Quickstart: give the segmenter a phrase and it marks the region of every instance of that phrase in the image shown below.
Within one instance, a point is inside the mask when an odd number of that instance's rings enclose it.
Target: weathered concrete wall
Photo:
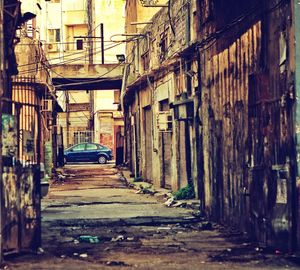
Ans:
[[[159,112],[163,110],[170,111],[174,117],[174,110],[170,108],[170,104],[177,100],[180,94],[186,92],[187,75],[184,73],[186,62],[191,63],[189,70],[191,74],[191,91],[189,95],[194,95],[194,88],[197,83],[196,75],[197,67],[192,60],[182,58],[177,54],[187,48],[197,36],[195,31],[190,30],[195,24],[195,17],[191,15],[196,9],[196,3],[178,0],[172,2],[169,19],[167,8],[163,8],[152,17],[153,24],[147,26],[140,30],[145,36],[134,42],[129,43],[127,47],[127,54],[132,56],[131,75],[128,88],[130,92],[127,96],[127,103],[136,114],[139,121],[135,123],[139,148],[139,169],[143,177],[153,182],[156,187],[167,186],[175,191],[182,187],[186,186],[189,180],[197,182],[197,175],[194,171],[196,158],[192,150],[195,146],[195,137],[193,133],[193,124],[179,122],[173,118],[171,131],[168,135],[158,131],[156,118]],[[127,19],[127,31],[139,31],[137,27],[130,25],[130,21],[137,20],[141,14],[137,5],[136,1],[127,1]],[[184,157],[186,151],[190,151],[190,176],[188,176],[186,166],[187,161]],[[128,147],[127,152],[129,153],[132,147]],[[167,146],[169,153],[164,152]],[[139,110],[134,109],[137,105]],[[161,104],[165,104],[163,109]],[[187,140],[189,145],[187,150]],[[163,158],[167,155],[167,159]]]
[[[293,220],[294,197],[295,183],[292,175],[294,155],[293,128],[286,123],[293,123],[293,94],[291,86],[293,82],[290,66],[289,51],[293,39],[289,35],[291,10],[288,1],[267,1],[263,3],[242,1],[233,9],[228,1],[202,1],[203,27],[200,31],[199,49],[202,57],[202,106],[201,113],[203,124],[204,181],[205,185],[204,195],[206,210],[215,219],[238,227],[242,230],[247,231],[260,243],[266,245],[276,245],[285,248],[292,248],[294,239]],[[233,20],[248,11],[239,21]],[[205,39],[203,33],[208,33]]]
[[[55,78],[59,78],[63,77],[68,78],[79,78],[88,79],[98,79],[99,77],[104,78],[120,78],[122,75],[123,69],[123,65],[121,65],[117,66],[113,64],[95,65],[73,64],[69,64],[67,65],[61,65],[53,67],[53,72],[52,77]]]

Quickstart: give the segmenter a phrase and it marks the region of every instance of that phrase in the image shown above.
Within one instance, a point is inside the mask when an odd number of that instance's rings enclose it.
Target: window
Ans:
[[[78,145],[73,147],[72,150],[75,151],[84,151],[85,149],[85,144],[80,144]]]
[[[76,49],[79,50],[83,50],[83,39],[77,39],[76,42]]]
[[[49,29],[49,42],[60,42],[60,29]]]
[[[168,52],[168,39],[167,32],[168,34],[167,30],[161,35],[161,39],[159,44],[160,48],[160,60],[161,62],[165,60],[167,56]]]
[[[81,143],[88,142],[88,143],[93,141],[93,132],[91,131],[78,131],[74,132],[74,143],[76,144]]]
[[[86,149],[87,150],[97,150],[98,149],[97,145],[93,144],[87,144]]]
[[[150,63],[149,51],[148,51],[141,56],[142,58],[142,60],[143,70],[146,71],[149,69]]]
[[[186,85],[186,90],[189,96],[190,94],[191,96],[192,90],[192,74],[191,76],[190,72],[192,68],[191,62],[190,61],[186,61],[185,64],[185,69]]]

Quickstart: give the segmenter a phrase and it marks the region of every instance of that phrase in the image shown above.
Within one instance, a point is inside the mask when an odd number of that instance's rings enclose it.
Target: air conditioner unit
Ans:
[[[157,127],[160,133],[161,132],[172,132],[172,122],[173,118],[171,112],[167,111],[160,111],[162,112],[158,112],[157,117]]]
[[[58,50],[58,44],[54,43],[50,43],[52,44],[48,44],[48,51],[51,52],[57,52]]]
[[[52,106],[53,108],[52,104],[52,100],[50,99],[45,99],[43,100],[42,101],[42,112],[52,112]]]

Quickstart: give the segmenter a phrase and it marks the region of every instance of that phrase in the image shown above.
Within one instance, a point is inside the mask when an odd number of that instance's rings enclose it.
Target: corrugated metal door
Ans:
[[[3,144],[4,152],[3,185],[2,210],[3,230],[3,246],[4,254],[30,250],[35,250],[41,245],[41,222],[40,199],[40,146],[41,136],[40,115],[39,100],[36,96],[33,84],[35,82],[27,79],[15,82],[12,100],[5,100],[3,106],[11,106],[11,114],[4,114],[2,118],[3,128],[3,133],[2,138],[6,137]]]
[[[162,187],[168,188],[170,189],[172,184],[171,171],[171,167],[172,147],[172,133],[170,132],[162,132],[161,134],[162,156]],[[168,99],[167,99],[160,102],[160,111],[169,111],[169,103]]]
[[[152,153],[153,149],[152,136],[152,113],[150,105],[149,107],[144,108],[144,118],[145,120],[144,124],[145,136],[145,176],[146,180],[152,182]]]

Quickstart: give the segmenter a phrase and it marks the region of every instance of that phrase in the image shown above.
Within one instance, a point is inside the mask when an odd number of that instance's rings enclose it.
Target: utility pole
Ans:
[[[105,54],[104,47],[104,25],[102,22],[100,25],[100,29],[101,45],[101,55],[102,59],[101,60],[101,64],[104,64],[104,52]]]
[[[6,81],[5,60],[6,62],[5,55],[5,50],[4,46],[5,42],[4,33],[4,0],[0,0],[0,145],[2,146],[2,100],[3,94],[5,90]],[[3,175],[2,170],[3,172],[2,151],[2,147],[0,149],[0,205],[0,262],[2,265],[3,257],[3,234],[2,236],[3,228],[3,214],[2,216],[3,210],[3,200],[2,196],[3,192],[2,193],[3,187],[3,181],[2,177]]]
[[[94,1],[92,0],[87,0],[87,5],[88,25],[88,41],[89,65],[93,65],[94,63],[94,56],[93,58],[94,50],[94,42],[92,38],[93,34],[94,27]],[[89,99],[90,107],[89,105],[90,116],[88,126],[89,130],[93,132],[94,126],[94,91],[90,89],[89,94]]]
[[[65,93],[66,103],[66,134],[67,132],[66,137],[67,135],[66,140],[67,147],[69,147],[69,145],[70,141],[69,140],[70,136],[69,132],[70,134],[69,124],[70,126],[70,121],[69,117],[70,119],[69,103],[70,102],[69,99],[69,94],[67,89]]]
[[[91,38],[93,35],[93,20],[94,9],[93,0],[87,0],[87,7],[88,25],[88,53],[89,65],[91,65],[93,64],[93,60],[94,46],[93,39]]]

